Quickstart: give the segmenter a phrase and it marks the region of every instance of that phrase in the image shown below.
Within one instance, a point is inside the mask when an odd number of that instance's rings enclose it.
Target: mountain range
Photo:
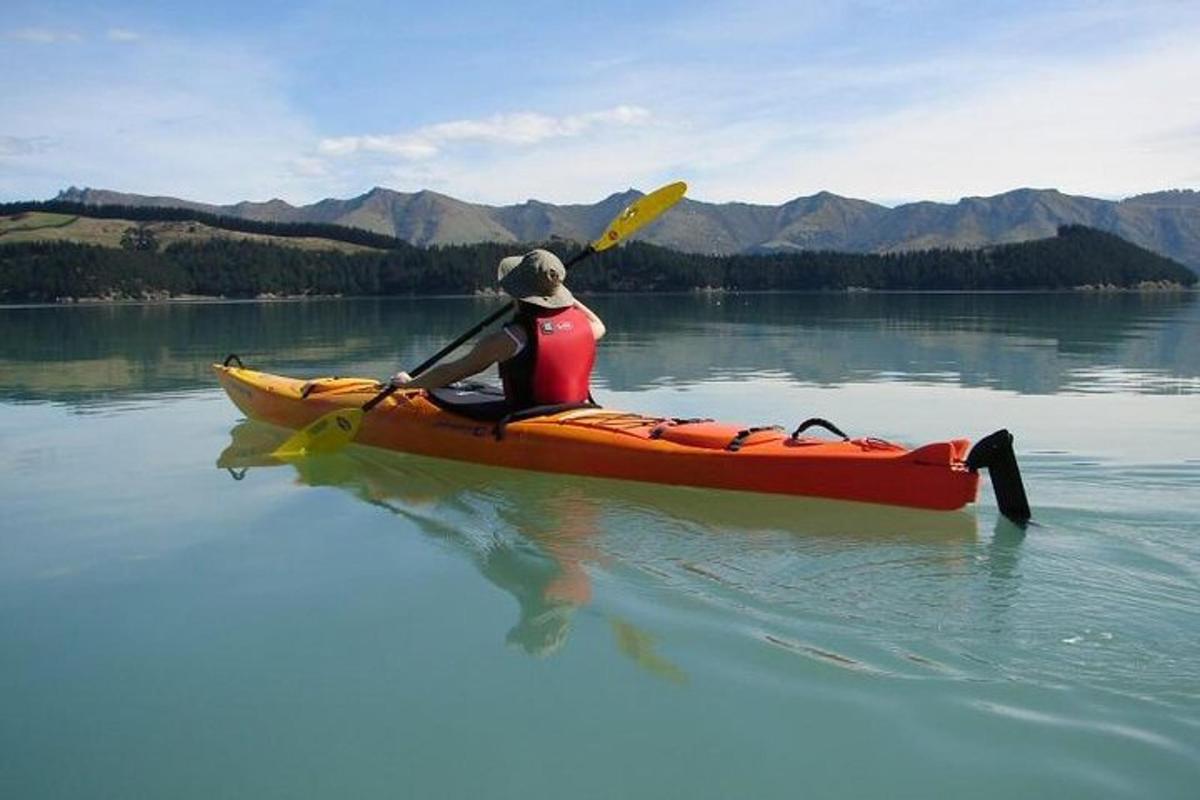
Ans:
[[[1104,230],[1176,260],[1200,272],[1200,191],[1174,190],[1144,194],[1117,201],[1064,194],[1056,190],[1023,188],[989,197],[967,197],[955,203],[917,202],[891,207],[823,192],[774,206],[733,202],[716,204],[687,199],[636,238],[684,252],[719,254],[805,250],[881,252],[937,248],[970,248],[1053,236],[1060,224],[1080,224]],[[310,205],[294,206],[279,199],[216,206],[173,197],[150,196],[71,186],[54,199],[96,205],[183,207],[225,216],[273,222],[311,222],[351,226],[398,237],[420,246],[482,242],[534,242],[559,237],[584,242],[596,236],[619,211],[642,193],[631,189],[592,204],[555,205],[534,200],[508,207],[474,204],[430,191],[404,193],[378,187],[351,199],[325,199]]]

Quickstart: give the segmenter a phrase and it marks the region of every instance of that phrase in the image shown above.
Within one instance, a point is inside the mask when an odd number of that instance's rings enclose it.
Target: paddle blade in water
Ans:
[[[598,253],[629,238],[635,232],[651,222],[682,199],[687,188],[686,183],[681,181],[666,185],[638,199],[623,210],[609,226],[600,238],[591,243],[591,248]]]
[[[345,408],[324,415],[297,432],[277,448],[271,455],[277,458],[288,458],[336,450],[348,444],[356,435],[362,423],[364,412],[361,408]]]

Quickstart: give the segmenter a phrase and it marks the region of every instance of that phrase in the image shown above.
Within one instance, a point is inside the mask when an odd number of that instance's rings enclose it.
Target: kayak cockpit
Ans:
[[[496,423],[496,438],[503,438],[504,427],[510,423],[581,409],[596,409],[601,408],[593,402],[560,404],[522,408],[514,408],[506,399],[502,387],[474,382],[454,384],[450,386],[426,390],[426,395],[433,404],[446,411],[474,420]]]
[[[501,387],[479,383],[467,383],[426,390],[429,400],[442,409],[471,419],[496,422],[500,420],[512,411]]]

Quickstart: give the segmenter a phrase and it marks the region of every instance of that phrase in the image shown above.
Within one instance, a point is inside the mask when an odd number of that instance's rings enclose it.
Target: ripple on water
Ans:
[[[1172,546],[1172,525],[1156,528],[1141,518],[1123,519],[1097,513],[1094,529],[1078,525],[1064,532],[1054,515],[1024,536],[999,528],[991,535],[919,540],[861,541],[779,532],[742,533],[674,520],[624,524],[645,532],[647,524],[661,525],[670,538],[606,536],[605,550],[618,560],[633,564],[665,591],[683,593],[711,609],[718,609],[746,636],[803,657],[865,673],[895,677],[976,681],[1020,681],[1048,687],[1079,684],[1132,697],[1170,697],[1178,687],[1199,680],[1192,639],[1193,611],[1200,603],[1192,568]]]
[[[1129,740],[1190,757],[1195,751],[1167,737],[1132,725],[1091,719],[1084,719],[1061,714],[985,700],[971,700],[965,702],[970,706],[991,714],[1040,726],[1085,732],[1089,734]]]

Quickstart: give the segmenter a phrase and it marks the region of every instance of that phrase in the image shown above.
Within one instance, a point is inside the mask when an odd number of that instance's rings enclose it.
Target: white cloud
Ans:
[[[37,44],[51,44],[69,42],[82,42],[82,37],[75,32],[42,28],[23,28],[7,32],[6,38]]]
[[[6,169],[0,169],[0,196],[16,199],[48,197],[67,185],[85,185],[140,193],[174,195],[213,203],[281,196],[313,200],[328,189],[346,189],[335,179],[319,175],[312,164],[295,163],[318,137],[306,119],[290,106],[282,75],[274,64],[249,49],[156,38],[116,59],[90,59],[86,69],[69,60],[51,62],[8,87],[0,112],[3,152],[21,156],[5,160]],[[103,120],[108,124],[82,125],[80,120]]]
[[[16,157],[33,155],[44,152],[54,146],[54,141],[51,137],[41,136],[28,136],[24,137],[8,136],[0,136],[0,157]]]
[[[920,199],[956,200],[965,195],[998,193],[1022,186],[1053,187],[1071,193],[1110,197],[1195,183],[1200,159],[1200,98],[1191,83],[1200,72],[1200,52],[1183,31],[1177,38],[1146,40],[1133,47],[1069,56],[1057,52],[1038,59],[1009,51],[924,53],[875,71],[859,65],[840,70],[836,63],[716,75],[709,81],[703,71],[639,70],[646,96],[657,97],[653,116],[641,104],[630,125],[601,125],[589,116],[554,118],[533,114],[438,124],[396,136],[325,139],[320,150],[325,156],[373,155],[377,158],[335,159],[331,169],[366,186],[378,183],[408,190],[430,188],[469,200],[508,204],[532,197],[555,202],[577,202],[630,186],[647,188],[677,177],[692,183],[691,195],[703,200],[777,203],[825,189],[852,196],[885,201]],[[466,142],[515,145],[484,150],[452,147]]]
[[[438,147],[425,140],[410,136],[366,135],[324,139],[318,143],[318,151],[324,155],[336,157],[346,156],[361,152],[380,153],[398,156],[405,159],[416,160],[432,157],[438,153]]]
[[[640,132],[634,150],[622,154],[621,162],[638,165],[637,177],[674,172],[692,184],[691,196],[707,200],[776,203],[824,189],[851,196],[887,201],[924,199],[955,200],[968,195],[997,193],[1023,186],[1052,187],[1071,193],[1111,197],[1170,187],[1196,186],[1200,169],[1200,95],[1194,87],[1200,68],[1197,25],[1179,24],[1171,37],[1144,36],[1093,50],[1021,52],[1010,47],[1011,30],[997,50],[973,41],[938,52],[921,52],[870,70],[850,57],[843,70],[838,59],[768,69],[754,65],[705,72],[705,65],[683,64],[678,72],[641,70],[643,85],[656,87],[655,119],[672,121]],[[590,165],[558,162],[551,157],[530,165],[525,181],[553,183]]]
[[[650,111],[636,106],[622,105],[600,111],[556,117],[534,112],[522,112],[496,115],[480,120],[459,120],[431,125],[404,134],[351,136],[324,139],[318,145],[318,151],[327,156],[346,156],[358,153],[376,153],[397,156],[404,159],[417,160],[432,158],[453,143],[479,143],[523,146],[537,144],[553,139],[577,137],[599,128],[643,125],[650,117]]]
[[[305,157],[301,156],[291,160],[291,170],[294,175],[304,178],[322,178],[327,177],[331,174],[327,162],[319,158]]]
[[[567,101],[591,112],[561,115],[527,111],[464,119],[451,90],[436,123],[401,131],[321,138],[320,121],[300,108],[320,108],[261,47],[227,47],[206,39],[175,40],[112,27],[108,41],[140,41],[136,48],[93,43],[113,58],[96,58],[87,46],[62,48],[33,71],[22,74],[19,48],[0,48],[0,62],[24,77],[9,84],[0,107],[0,197],[45,197],[70,183],[223,202],[279,196],[293,202],[354,195],[375,184],[407,191],[430,188],[471,201],[510,203],[533,197],[553,202],[586,202],[630,186],[646,189],[676,178],[688,180],[697,199],[775,203],[823,189],[870,199],[950,199],[1032,185],[1107,196],[1200,182],[1200,96],[1192,85],[1200,70],[1197,24],[1181,18],[1171,39],[1151,38],[1152,19],[1134,37],[1110,33],[1135,25],[1133,10],[1115,20],[1091,12],[1059,22],[1044,16],[948,43],[940,49],[873,50],[844,39],[782,57],[755,49],[753,13],[731,28],[715,12],[681,33],[688,47],[589,62],[559,72],[513,108],[562,108]],[[60,31],[25,28],[5,35],[40,44],[81,40]],[[736,34],[737,58],[705,48]],[[1086,46],[1080,46],[1063,31],[1087,30]],[[814,22],[823,31],[840,25],[836,16]],[[109,120],[109,125],[80,125],[80,120]],[[349,130],[379,130],[365,123]]]
[[[1200,138],[1180,134],[1200,127],[1200,97],[1195,90],[1195,76],[1200,75],[1200,55],[1189,37],[1160,42],[1136,52],[1067,66],[1032,63],[1026,71],[980,84],[971,93],[913,103],[904,109],[838,126],[839,139],[808,152],[780,141],[771,148],[776,154],[791,151],[791,158],[758,164],[738,176],[723,176],[724,194],[780,198],[811,188],[828,188],[857,196],[956,199],[966,194],[990,194],[1021,186],[1056,187],[1068,192],[1108,196],[1176,186],[1200,165]]]

